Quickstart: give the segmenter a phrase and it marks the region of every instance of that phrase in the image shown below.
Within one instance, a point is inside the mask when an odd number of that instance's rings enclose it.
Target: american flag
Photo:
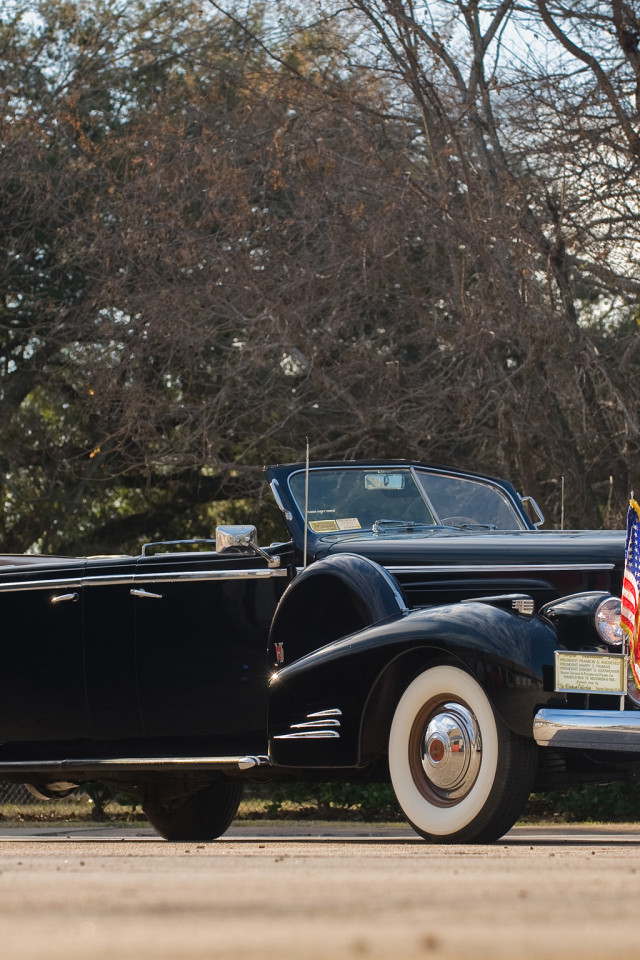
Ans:
[[[627,517],[627,528],[625,550],[625,567],[622,593],[621,616],[621,626],[629,640],[630,662],[636,684],[640,688],[640,656],[638,630],[639,587],[640,581],[640,507],[636,501],[631,499]]]

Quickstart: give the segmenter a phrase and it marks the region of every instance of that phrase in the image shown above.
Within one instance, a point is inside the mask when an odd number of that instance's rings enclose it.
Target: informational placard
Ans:
[[[555,691],[562,692],[622,694],[626,691],[626,655],[576,652],[570,651],[556,651],[555,682]]]

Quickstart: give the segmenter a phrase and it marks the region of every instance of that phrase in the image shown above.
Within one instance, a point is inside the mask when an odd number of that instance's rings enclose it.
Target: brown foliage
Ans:
[[[504,93],[490,58],[511,4],[498,5],[481,23],[474,5],[451,4],[470,56],[464,63],[443,29],[427,28],[412,2],[353,0],[349,19],[322,19],[302,30],[291,12],[295,43],[267,21],[207,14],[187,1],[173,6],[48,4],[43,28],[5,24],[2,35],[1,270],[4,299],[0,327],[2,469],[6,479],[5,545],[20,548],[39,540],[46,549],[108,548],[169,532],[171,511],[185,532],[206,518],[207,503],[257,495],[261,463],[301,457],[307,435],[315,457],[403,456],[478,467],[508,475],[544,502],[562,474],[571,492],[571,523],[600,525],[613,473],[616,520],[638,468],[636,276],[629,276],[636,227],[630,186],[621,205],[611,160],[589,158],[592,131],[615,127],[593,88],[588,95],[600,106],[583,138],[569,105],[570,74],[552,112],[550,78],[512,71]],[[615,324],[592,319],[607,302],[615,304]],[[570,129],[573,148],[562,149],[561,124]],[[53,49],[64,51],[57,72],[50,66]],[[590,163],[590,194],[578,164]],[[553,129],[556,147],[542,135]]]

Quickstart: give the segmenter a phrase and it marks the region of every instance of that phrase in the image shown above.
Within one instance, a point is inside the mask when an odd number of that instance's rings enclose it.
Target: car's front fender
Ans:
[[[531,738],[534,713],[552,697],[553,654],[558,645],[555,632],[550,623],[480,601],[415,610],[369,627],[326,645],[273,674],[270,686],[270,752],[273,763],[285,766],[363,766],[385,751],[388,731],[397,701],[408,684],[419,672],[439,662],[454,662],[471,672],[484,688],[501,717],[517,733]]]

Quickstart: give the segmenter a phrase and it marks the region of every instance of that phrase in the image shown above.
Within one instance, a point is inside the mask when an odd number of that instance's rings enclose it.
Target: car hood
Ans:
[[[550,564],[554,566],[582,564],[601,564],[622,568],[624,564],[625,531],[617,531],[469,531],[448,530],[418,530],[409,533],[387,532],[377,535],[372,532],[321,538],[317,544],[316,555],[318,559],[335,553],[353,553],[366,556],[383,565],[450,565],[471,564],[477,565]]]

